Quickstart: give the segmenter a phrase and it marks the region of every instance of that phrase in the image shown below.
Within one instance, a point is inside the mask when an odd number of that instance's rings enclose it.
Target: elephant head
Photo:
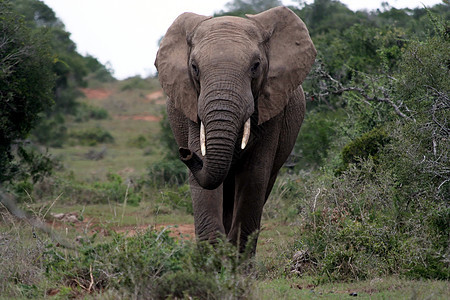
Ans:
[[[256,15],[247,15],[247,19],[229,16],[213,18],[190,13],[181,14],[169,28],[161,43],[155,63],[159,74],[159,79],[163,88],[176,108],[184,114],[196,130],[189,130],[189,141],[198,141],[199,149],[179,148],[180,157],[190,169],[200,186],[207,189],[217,188],[227,176],[236,147],[245,149],[250,133],[250,128],[262,124],[282,112],[289,100],[290,96],[302,83],[314,62],[316,51],[304,23],[290,10],[284,7],[277,7]]]

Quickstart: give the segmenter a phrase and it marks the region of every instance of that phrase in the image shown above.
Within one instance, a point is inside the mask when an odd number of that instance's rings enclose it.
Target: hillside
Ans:
[[[60,148],[51,148],[50,152],[62,161],[65,169],[74,173],[77,179],[97,179],[104,180],[107,173],[111,172],[126,176],[141,176],[152,162],[162,159],[162,149],[159,142],[160,122],[165,105],[165,97],[156,79],[140,79],[134,78],[128,80],[102,84],[92,88],[81,88],[83,95],[77,100],[91,108],[102,109],[107,112],[107,117],[103,119],[78,120],[74,117],[69,118],[66,124],[70,138],[67,144]],[[89,141],[72,138],[76,133],[96,130],[108,132],[113,138],[106,143],[100,141]],[[136,84],[137,80],[142,87],[130,89],[129,85]]]

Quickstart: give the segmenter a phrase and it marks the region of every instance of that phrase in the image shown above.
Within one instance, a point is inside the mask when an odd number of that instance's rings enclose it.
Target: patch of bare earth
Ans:
[[[156,91],[146,95],[145,99],[149,102],[150,102],[161,105],[166,103],[166,98],[162,89],[157,91]]]
[[[133,236],[150,228],[156,229],[157,231],[168,230],[170,231],[169,235],[175,238],[178,238],[190,240],[195,237],[195,230],[193,224],[160,224],[155,226],[147,224],[148,225],[130,226],[124,226],[113,229],[117,233],[122,233],[128,236]]]
[[[133,115],[116,115],[115,118],[121,120],[139,120],[151,122],[159,122],[161,119],[161,117],[148,114],[137,114]]]
[[[112,92],[105,89],[96,89],[84,88],[79,89],[84,93],[87,98],[90,99],[102,100],[108,98],[110,95],[111,97]]]
[[[68,212],[66,213],[51,214],[53,220],[48,220],[47,224],[53,228],[63,229],[64,228],[74,228],[77,232],[84,233],[98,233],[107,236],[110,234],[110,230],[106,230],[102,225],[93,218],[84,217],[82,220],[77,212]],[[169,235],[173,237],[188,240],[192,240],[195,236],[195,229],[193,224],[144,224],[142,225],[136,225],[132,226],[128,225],[122,226],[117,226],[110,229],[114,232],[124,234],[129,237],[136,235],[149,229],[156,229],[157,231],[168,230],[170,231]]]

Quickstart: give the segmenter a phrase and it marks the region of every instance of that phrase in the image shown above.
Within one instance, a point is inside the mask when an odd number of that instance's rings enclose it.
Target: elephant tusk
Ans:
[[[245,149],[246,146],[248,142],[250,135],[250,128],[251,126],[250,117],[246,122],[244,126],[244,131],[241,145],[241,149]]]
[[[206,143],[205,132],[205,128],[203,122],[201,122],[200,131],[200,143],[202,156],[205,156],[206,154]]]

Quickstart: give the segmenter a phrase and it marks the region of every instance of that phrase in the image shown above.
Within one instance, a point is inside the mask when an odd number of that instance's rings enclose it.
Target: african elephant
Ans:
[[[194,212],[196,239],[213,241],[223,234],[243,251],[250,235],[259,231],[263,207],[272,189],[279,170],[290,154],[305,114],[305,97],[301,86],[315,59],[316,51],[305,25],[300,18],[287,8],[277,7],[255,15],[249,15],[245,18],[227,16],[213,18],[190,13],[181,14],[170,27],[161,42],[155,61],[161,85],[168,96],[167,109],[170,125],[179,148],[180,159],[191,169],[189,178]],[[250,246],[252,253],[256,248],[256,237]]]

